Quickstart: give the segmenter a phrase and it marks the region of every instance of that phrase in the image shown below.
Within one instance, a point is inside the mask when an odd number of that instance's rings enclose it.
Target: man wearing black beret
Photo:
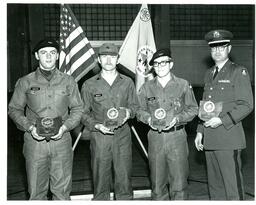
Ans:
[[[186,123],[192,120],[197,114],[198,107],[191,85],[185,80],[177,77],[170,71],[173,67],[174,63],[169,49],[159,49],[153,56],[149,63],[153,68],[156,74],[155,78],[143,84],[138,94],[140,108],[137,112],[137,118],[144,123],[149,125],[151,129],[148,134],[148,150],[150,175],[152,186],[152,200],[183,200],[188,199],[188,194],[187,189],[188,185],[187,180],[189,172],[188,155],[187,135],[184,128]]]
[[[215,109],[219,109],[219,114],[211,115],[208,119],[204,119],[198,126],[195,141],[196,148],[200,151],[204,149],[207,163],[208,185],[211,200],[244,200],[244,189],[241,168],[241,152],[246,146],[244,131],[242,125],[242,120],[253,110],[253,96],[248,72],[246,68],[233,62],[228,58],[232,47],[230,43],[233,37],[232,33],[226,30],[214,30],[209,32],[204,36],[210,47],[211,57],[216,64],[206,72],[204,80],[205,84],[202,102],[209,107],[204,105],[204,110],[209,113]]]
[[[49,187],[52,194],[52,200],[69,200],[70,196],[72,180],[72,163],[73,159],[72,140],[69,131],[79,124],[83,109],[83,103],[81,99],[77,84],[72,76],[63,73],[58,70],[56,64],[59,56],[58,52],[59,46],[55,40],[51,39],[44,39],[37,44],[33,50],[35,57],[39,62],[38,68],[33,72],[21,78],[17,81],[13,95],[9,104],[9,115],[16,124],[18,128],[25,132],[23,150],[26,162],[26,167],[28,183],[28,191],[30,195],[29,200],[46,200]]]

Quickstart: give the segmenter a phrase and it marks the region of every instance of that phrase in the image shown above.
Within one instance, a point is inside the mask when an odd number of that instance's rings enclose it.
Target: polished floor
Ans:
[[[23,143],[22,136],[22,132],[17,130],[10,120],[8,123],[8,159],[7,174],[8,172],[7,181],[7,200],[26,200],[28,196],[27,190],[24,158],[22,154],[22,147]],[[207,187],[205,160],[203,152],[197,152],[194,146],[194,132],[187,131],[189,132],[188,141],[190,154],[189,157],[190,168],[189,183],[189,200],[209,200],[209,197]],[[90,167],[90,163],[89,140],[80,140],[75,150],[74,154],[73,177],[72,196],[92,194],[92,179]],[[243,166],[244,180],[246,195],[246,200],[254,200],[255,189],[254,186],[254,128],[254,117],[250,116],[244,122],[245,131],[247,140],[247,148],[242,152]],[[148,166],[147,159],[143,153],[135,136],[133,136],[133,161],[132,184],[134,190],[149,190],[150,186]],[[141,137],[145,147],[147,143],[145,135],[145,130],[138,132]],[[141,197],[136,200],[150,200],[150,197]],[[193,125],[190,125],[188,129],[194,129]]]

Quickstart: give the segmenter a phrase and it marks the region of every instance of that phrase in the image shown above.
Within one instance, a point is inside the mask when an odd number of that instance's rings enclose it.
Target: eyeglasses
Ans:
[[[169,59],[168,61],[164,61],[158,62],[154,61],[156,62],[153,62],[153,67],[159,67],[159,65],[162,67],[164,67],[166,64],[171,62]]]
[[[217,50],[221,52],[225,50],[225,48],[229,46],[228,43],[227,45],[219,46],[211,47],[211,51],[214,52],[218,51]]]

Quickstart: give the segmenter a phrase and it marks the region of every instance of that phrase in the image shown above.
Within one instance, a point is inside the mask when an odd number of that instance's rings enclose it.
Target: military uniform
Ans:
[[[187,180],[189,172],[188,155],[187,135],[185,131],[184,126],[187,122],[192,120],[197,114],[198,107],[191,87],[186,80],[179,78],[172,74],[172,78],[163,89],[161,85],[156,78],[145,83],[141,88],[138,95],[140,104],[140,108],[137,114],[137,118],[141,121],[147,124],[148,123],[148,119],[151,115],[150,111],[152,107],[160,106],[166,110],[171,110],[174,104],[178,106],[178,110],[177,117],[179,122],[172,128],[168,131],[159,132],[151,129],[148,134],[148,150],[150,171],[150,175],[152,186],[152,200],[168,200],[169,198],[179,200],[187,199]]]
[[[49,186],[53,195],[53,199],[65,200],[70,199],[71,186],[72,182],[72,163],[73,157],[72,144],[72,140],[69,132],[65,132],[60,140],[50,140],[48,143],[46,140],[38,141],[34,139],[29,131],[30,125],[36,125],[37,118],[42,117],[49,117],[53,118],[61,116],[63,124],[67,127],[68,131],[72,129],[79,124],[83,109],[83,105],[77,85],[72,76],[63,73],[56,69],[50,81],[47,80],[42,74],[39,68],[37,70],[19,79],[17,83],[11,100],[9,104],[9,114],[19,128],[25,131],[23,151],[26,161],[26,167],[28,182],[28,190],[30,194],[30,199],[33,200],[38,199],[42,200],[47,199],[47,195]]]
[[[246,147],[245,137],[242,125],[242,120],[253,110],[253,98],[248,71],[242,66],[236,64],[229,60],[228,59],[215,78],[213,76],[216,69],[216,65],[207,71],[204,80],[205,83],[203,97],[203,101],[211,101],[215,103],[219,102],[223,103],[222,112],[218,115],[222,122],[222,124],[216,128],[206,127],[201,124],[198,125],[197,131],[204,135],[203,141],[207,163],[208,181],[209,190],[211,199],[217,199],[240,200],[244,198],[244,192],[243,181],[241,171],[241,150]],[[223,39],[225,44],[232,36],[228,31],[219,30],[209,32],[206,36],[206,40],[213,43],[215,42],[220,43]]]
[[[96,124],[103,124],[106,119],[105,111],[112,107],[118,108],[122,106],[131,110],[131,117],[134,117],[138,107],[138,102],[134,85],[131,79],[119,73],[111,86],[107,82],[100,74],[98,74],[85,82],[82,88],[81,93],[84,104],[84,114],[82,118],[83,123],[91,132],[91,142],[90,146],[91,150],[91,164],[93,173],[94,193],[94,200],[110,200],[110,188],[112,177],[111,178],[112,168],[112,164],[113,162],[114,176],[114,184],[115,198],[119,200],[125,200],[132,199],[133,195],[131,182],[132,160],[132,146],[130,129],[128,123],[126,123],[114,130],[114,135],[100,133],[102,132],[94,128]]]

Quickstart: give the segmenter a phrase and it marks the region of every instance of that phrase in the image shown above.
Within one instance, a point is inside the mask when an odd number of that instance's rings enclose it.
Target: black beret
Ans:
[[[231,42],[229,41],[233,38],[233,34],[229,31],[225,30],[215,30],[208,32],[205,36],[205,40],[208,42],[209,46],[213,46],[215,44],[226,44]]]
[[[152,66],[155,59],[163,56],[167,56],[171,58],[171,53],[170,49],[166,48],[162,49],[160,49],[154,53],[149,63],[150,66]]]
[[[57,49],[58,51],[59,49],[59,45],[56,41],[56,40],[49,38],[45,38],[47,39],[44,39],[38,42],[34,48],[32,52],[33,53],[34,53],[41,49],[41,48],[48,47],[53,47]]]

